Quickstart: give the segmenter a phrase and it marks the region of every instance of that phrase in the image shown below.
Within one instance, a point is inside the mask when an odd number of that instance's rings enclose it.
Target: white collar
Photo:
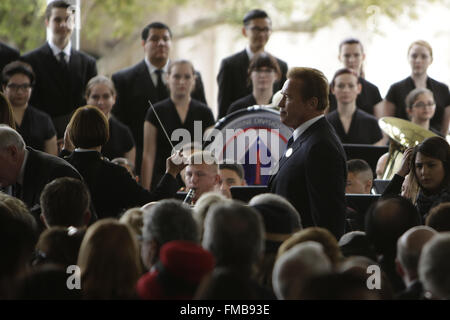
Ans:
[[[294,130],[293,135],[294,141],[299,137],[312,125],[323,117],[325,116],[322,114],[320,115],[315,117],[307,121],[302,124],[297,128]]]
[[[65,48],[61,50],[61,49],[54,44],[50,39],[48,42],[48,43],[52,51],[55,56],[58,56],[59,53],[63,51],[66,55],[68,57],[70,57],[71,49],[71,41],[69,41]]]
[[[151,63],[147,58],[146,56],[144,59],[144,60],[150,73],[151,74],[153,74],[156,70],[160,69],[158,68],[152,64]],[[168,60],[163,68],[161,68],[165,74],[166,73],[168,72],[169,61],[170,63],[169,58]]]

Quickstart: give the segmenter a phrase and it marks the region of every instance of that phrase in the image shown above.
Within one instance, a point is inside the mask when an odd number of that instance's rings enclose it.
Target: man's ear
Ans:
[[[242,28],[242,34],[244,37],[248,37],[246,30],[246,28],[244,25]]]
[[[401,276],[401,277],[405,276],[405,272],[404,272],[403,268],[397,258],[395,259],[396,269],[397,274]]]
[[[307,103],[309,107],[313,109],[314,110],[316,110],[318,105],[318,98],[316,97],[311,97],[308,101]]]
[[[45,19],[45,24],[47,28],[49,25],[49,20],[47,19]]]
[[[366,183],[365,188],[366,193],[370,194],[371,193],[372,185],[373,187],[373,182],[370,178]]]
[[[40,219],[45,227],[48,229],[49,227],[49,225],[48,225],[44,215],[42,212],[39,217],[40,217]]]

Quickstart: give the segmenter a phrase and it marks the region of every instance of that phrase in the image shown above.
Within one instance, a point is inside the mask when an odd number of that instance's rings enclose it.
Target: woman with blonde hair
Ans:
[[[84,299],[132,299],[136,298],[135,288],[137,281],[142,273],[137,238],[128,226],[114,219],[104,219],[93,224],[87,231],[81,245],[77,263],[81,270],[81,285],[82,295]]]
[[[8,100],[3,93],[0,92],[0,124],[5,124],[9,126],[14,129],[16,128],[15,125],[12,108]]]

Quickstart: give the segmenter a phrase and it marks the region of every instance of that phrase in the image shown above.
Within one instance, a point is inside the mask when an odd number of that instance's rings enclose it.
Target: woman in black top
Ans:
[[[269,105],[271,102],[273,94],[273,84],[280,79],[281,75],[280,68],[276,59],[268,53],[261,53],[255,55],[250,62],[248,73],[248,80],[252,85],[252,94],[248,95],[233,102],[228,109],[227,114],[230,114],[236,111],[255,105]]]
[[[330,86],[332,92],[335,96],[337,101],[337,109],[327,114],[326,118],[333,126],[342,143],[363,144],[375,144],[380,145],[382,142],[382,134],[375,117],[358,108],[356,99],[361,90],[361,86],[359,82],[357,74],[351,69],[340,69],[335,74]]]
[[[122,157],[127,159],[131,163],[134,169],[136,152],[135,143],[129,128],[118,120],[111,114],[111,110],[116,100],[116,91],[113,83],[109,78],[99,75],[89,81],[86,87],[86,100],[89,105],[97,106],[105,115],[107,117],[109,125],[109,139],[105,145],[104,144],[101,151],[103,155],[111,160],[115,158]]]
[[[433,60],[432,48],[426,41],[420,40],[412,43],[408,50],[408,60],[411,66],[411,75],[405,79],[391,85],[382,105],[380,110],[383,116],[392,116],[407,119],[405,99],[409,92],[416,88],[427,88],[433,92],[436,105],[435,113],[431,121],[431,126],[446,136],[449,124],[449,119],[445,111],[450,109],[450,95],[448,86],[431,78],[427,74],[427,70]]]
[[[143,187],[147,189],[154,188],[161,177],[164,174],[166,158],[170,156],[173,150],[166,136],[157,119],[158,116],[174,146],[178,150],[186,144],[194,142],[194,140],[202,145],[203,134],[205,130],[214,125],[214,117],[209,107],[201,102],[191,98],[190,94],[195,85],[195,76],[193,64],[186,60],[178,60],[171,63],[168,69],[168,79],[167,84],[170,91],[170,97],[155,104],[156,115],[152,108],[148,109],[144,125],[143,149],[141,173],[141,183]]]
[[[361,85],[361,91],[357,98],[356,103],[357,107],[372,115],[374,114],[374,106],[382,100],[378,87],[365,79],[365,74],[363,68],[363,64],[365,59],[365,55],[362,43],[358,39],[350,38],[342,41],[339,46],[339,60],[343,65],[344,67],[355,71],[359,78],[359,82]],[[330,90],[329,101],[330,106],[328,110],[332,111],[336,109],[337,105],[336,99]]]

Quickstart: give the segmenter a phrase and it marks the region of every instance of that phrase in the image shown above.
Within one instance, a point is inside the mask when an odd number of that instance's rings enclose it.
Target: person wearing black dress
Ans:
[[[186,60],[178,60],[171,63],[168,70],[168,78],[167,82],[170,92],[170,98],[164,100],[154,105],[156,112],[151,108],[148,109],[144,124],[143,151],[141,173],[141,183],[143,187],[150,190],[154,188],[164,172],[166,158],[170,156],[173,150],[157,118],[159,117],[172,143],[177,149],[181,149],[183,143],[192,143],[194,138],[201,139],[206,129],[214,125],[214,117],[208,106],[192,98],[190,94],[195,85],[195,76],[193,64]],[[189,134],[189,142],[176,134],[181,133]],[[200,128],[196,132],[201,133],[202,136],[195,136],[194,133],[195,128]],[[173,132],[178,129],[184,130],[182,131]]]
[[[437,81],[428,76],[427,71],[433,60],[432,48],[428,42],[421,40],[412,42],[408,50],[408,58],[411,68],[411,75],[405,79],[395,83],[390,87],[386,96],[382,103],[377,106],[377,113],[381,116],[394,116],[408,120],[405,103],[405,99],[409,92],[416,88],[426,88],[432,91],[436,104],[435,113],[430,123],[433,128],[445,135],[448,131],[450,118],[450,93],[447,85]]]
[[[378,87],[365,79],[365,74],[363,68],[363,63],[365,59],[365,55],[362,43],[358,39],[352,38],[341,41],[339,48],[339,60],[343,65],[344,67],[355,71],[359,78],[359,82],[361,85],[361,91],[357,98],[356,103],[357,107],[372,115],[374,114],[374,106],[382,100]],[[335,97],[330,90],[329,101],[330,106],[328,110],[332,111],[337,108],[337,102]]]
[[[248,71],[248,78],[252,85],[252,93],[233,102],[228,109],[227,114],[255,105],[269,105],[271,102],[273,94],[273,89],[274,83],[280,79],[281,73],[277,60],[269,54],[264,52],[256,55],[252,59]]]
[[[335,74],[330,86],[332,92],[335,96],[337,101],[337,109],[331,112],[326,115],[327,120],[332,124],[336,132],[342,143],[361,144],[375,144],[380,145],[383,137],[376,118],[357,107],[357,97],[361,90],[361,86],[359,82],[357,74],[351,69],[340,69]]]
[[[56,132],[52,120],[48,114],[33,107],[29,103],[33,88],[35,77],[32,67],[28,64],[20,61],[14,61],[5,66],[2,73],[2,85],[3,91],[10,102],[16,129],[23,138],[27,146],[53,155],[57,155],[57,143]]]
[[[130,129],[111,114],[111,112],[116,100],[116,91],[113,82],[107,77],[100,75],[89,80],[86,89],[86,100],[89,105],[97,106],[105,115],[108,119],[110,136],[108,142],[103,146],[101,151],[104,156],[111,160],[119,157],[126,158],[134,168],[136,153],[135,143]]]

